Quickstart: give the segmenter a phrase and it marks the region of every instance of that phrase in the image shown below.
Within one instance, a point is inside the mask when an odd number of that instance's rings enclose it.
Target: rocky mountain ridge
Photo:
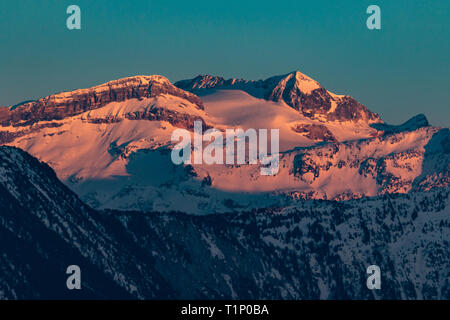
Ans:
[[[203,105],[201,99],[190,93],[179,89],[171,84],[167,78],[157,75],[151,76],[137,76],[111,81],[104,84],[87,89],[83,89],[51,95],[47,97],[20,105],[13,108],[0,108],[0,125],[5,126],[15,125],[16,126],[24,126],[33,124],[40,121],[60,120],[68,117],[77,115],[90,110],[98,109],[112,102],[119,102],[131,99],[139,99],[156,97],[165,94],[182,98],[196,105],[198,109],[203,109]]]
[[[381,119],[377,114],[372,112],[351,97],[346,95],[337,95],[330,92],[324,88],[316,81],[298,71],[295,71],[284,75],[271,77],[265,80],[251,81],[233,78],[227,80],[222,77],[207,75],[200,75],[195,78],[187,80],[183,80],[175,83],[176,86],[184,90],[199,94],[211,89],[222,90],[238,89],[246,92],[259,98],[277,102],[283,101],[306,117],[311,118],[323,119],[327,121],[364,121],[370,123],[382,123]]]

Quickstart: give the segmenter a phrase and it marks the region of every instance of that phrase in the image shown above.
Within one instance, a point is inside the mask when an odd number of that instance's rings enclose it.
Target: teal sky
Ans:
[[[143,1],[21,0],[0,1],[0,105],[12,105],[25,100],[36,99],[53,93],[87,87],[122,77],[141,74],[162,74],[173,82],[201,74],[209,74],[250,79],[259,79],[298,70],[310,76],[334,93],[351,95],[375,112],[379,113],[386,122],[398,124],[419,113],[424,113],[433,125],[449,126],[450,120],[450,33],[449,28],[450,0],[421,1],[411,0],[366,0],[267,1],[263,0],[191,1]],[[66,9],[72,3],[81,7],[82,30],[69,31],[66,27]],[[366,9],[371,3],[381,7],[382,30],[368,30],[366,26]]]

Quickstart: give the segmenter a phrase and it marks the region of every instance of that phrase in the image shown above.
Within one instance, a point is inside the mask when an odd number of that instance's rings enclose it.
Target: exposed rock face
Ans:
[[[14,108],[0,108],[0,123],[2,126],[13,125],[28,125],[40,121],[58,120],[67,117],[76,115],[84,112],[102,107],[111,102],[118,102],[133,98],[138,99],[155,97],[159,95],[166,94],[182,98],[197,105],[199,109],[203,109],[203,104],[200,98],[191,93],[182,90],[172,85],[167,78],[156,75],[152,76],[139,76],[121,79],[109,82],[92,88],[76,90],[71,92],[61,93],[53,95],[31,102],[25,103]]]
[[[419,177],[416,178],[413,186],[414,190],[423,191],[428,191],[435,188],[448,188],[450,184],[450,131],[447,127],[438,131],[432,138],[425,148],[423,163],[423,169]]]
[[[12,132],[6,131],[0,131],[0,144],[6,144],[11,142],[18,138],[28,134],[31,134],[39,131],[44,128],[53,128],[61,126],[61,124],[57,123],[46,123],[42,124],[35,124],[31,126],[23,127],[23,129],[21,130],[16,131]]]
[[[349,96],[342,96],[336,95],[328,91],[324,88],[316,81],[297,71],[285,75],[272,77],[265,80],[251,81],[240,79],[230,79],[226,80],[221,77],[216,77],[208,75],[201,75],[193,79],[180,81],[174,84],[178,87],[197,94],[209,89],[239,89],[257,97],[276,102],[282,101],[309,118],[323,118],[327,120],[350,121],[358,121],[360,120],[371,123],[383,122],[377,114],[372,112],[353,98]]]
[[[169,110],[155,105],[152,105],[141,111],[135,111],[127,113],[120,117],[110,117],[102,118],[88,117],[86,120],[90,123],[94,123],[98,124],[105,123],[116,123],[122,121],[123,119],[134,120],[165,121],[168,122],[175,127],[193,130],[195,121],[201,121],[204,129],[212,128],[212,126],[205,121],[202,117],[185,113],[177,112],[173,110]],[[2,135],[3,131],[0,131],[0,144]],[[29,131],[24,131],[24,133],[29,133]],[[23,134],[17,135],[22,137]],[[11,142],[16,138],[12,138]]]
[[[299,133],[304,133],[306,137],[312,140],[317,140],[329,142],[335,142],[337,141],[335,137],[334,136],[325,125],[317,124],[298,124],[292,128],[293,131]]]
[[[167,121],[177,128],[182,128],[190,130],[194,130],[194,122],[198,120],[202,122],[203,128],[205,130],[211,128],[211,125],[207,124],[205,120],[199,117],[192,116],[188,114],[184,114],[176,112],[162,108],[152,108],[151,110],[147,110],[144,112],[138,112],[126,115],[126,118],[132,120],[139,120],[162,121]]]
[[[381,120],[377,114],[372,112],[353,98],[349,96],[345,96],[338,98],[333,98],[337,106],[334,112],[330,112],[327,116],[327,119],[332,120],[336,120],[341,121],[350,120],[355,121],[362,120],[370,123],[373,122],[381,122]]]
[[[384,131],[385,134],[390,134],[402,132],[410,132],[416,130],[420,128],[429,126],[429,123],[427,119],[424,114],[419,114],[402,124],[397,126],[395,125],[390,125],[382,123],[375,123],[371,125],[374,128],[380,131]]]
[[[261,86],[263,81],[248,81],[241,79],[229,79],[227,80],[222,77],[215,76],[209,75],[200,75],[192,79],[182,80],[175,83],[176,86],[184,90],[195,91],[199,91],[203,89],[207,89],[227,87],[236,86],[241,86],[245,87],[247,85]]]
[[[355,185],[364,186],[363,180],[367,185],[356,192],[352,191],[347,195],[341,191],[332,197],[328,194],[322,198],[336,200],[360,198],[366,196],[365,192],[375,192],[379,194],[406,193],[414,191],[427,191],[437,188],[447,188],[450,184],[450,136],[449,129],[423,128],[412,132],[404,132],[366,140],[333,144],[312,148],[298,152],[294,151],[291,155],[286,154],[286,159],[293,162],[290,173],[307,183],[311,185],[319,183],[325,185],[325,181],[331,186],[352,189]],[[405,145],[413,139],[416,143],[409,145],[406,149]],[[319,193],[313,193],[312,198],[320,198]],[[311,196],[306,195],[302,198],[311,198]],[[340,177],[345,173],[346,179]]]

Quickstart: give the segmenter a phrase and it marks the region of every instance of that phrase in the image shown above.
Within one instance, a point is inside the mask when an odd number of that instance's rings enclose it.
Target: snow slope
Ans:
[[[180,81],[174,84],[180,88],[201,95],[206,91],[213,89],[242,90],[253,96],[269,101],[284,102],[299,113],[308,118],[324,121],[346,121],[357,122],[362,121],[368,123],[382,123],[380,117],[376,114],[372,112],[353,98],[346,95],[337,95],[325,89],[316,81],[298,71],[295,71],[288,74],[271,77],[265,80],[246,80],[233,78],[226,80],[221,77],[206,75],[200,75],[196,78]]]
[[[296,126],[316,124],[314,125],[324,125],[328,128],[338,141],[356,140],[370,137],[377,134],[377,130],[373,128],[365,122],[322,121],[311,119],[300,114],[289,106],[283,101],[275,102],[257,98],[241,90],[218,90],[213,89],[202,91],[201,97],[204,103],[206,112],[216,118],[216,124],[226,127],[241,127],[245,129],[251,128],[258,129],[280,129],[280,151],[286,151],[297,147],[310,146],[322,141],[321,139],[313,140],[294,130]]]

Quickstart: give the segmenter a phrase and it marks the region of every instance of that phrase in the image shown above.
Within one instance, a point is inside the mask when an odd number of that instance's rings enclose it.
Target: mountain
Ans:
[[[278,102],[282,101],[306,117],[314,119],[324,119],[328,121],[363,121],[371,123],[382,122],[379,116],[366,108],[353,98],[346,95],[337,95],[332,93],[324,88],[316,81],[298,71],[283,75],[271,77],[265,80],[253,81],[249,81],[241,79],[230,79],[226,80],[221,77],[206,75],[200,75],[192,79],[180,81],[174,84],[180,88],[198,94],[212,89],[223,90],[242,90],[258,98],[262,98],[266,100]]]
[[[431,190],[435,188],[448,188],[450,179],[448,129],[429,126],[425,116],[419,116],[400,126],[393,126],[383,123],[378,116],[356,102],[352,102],[356,109],[353,116],[347,116],[342,102],[351,98],[347,96],[337,96],[323,89],[317,82],[298,72],[258,81],[251,81],[204,76],[179,82],[174,86],[163,76],[139,76],[112,81],[95,87],[57,94],[12,108],[0,108],[0,143],[20,148],[50,165],[56,172],[59,178],[85,202],[94,208],[167,212],[176,210],[189,213],[202,214],[285,206],[307,199],[345,200],[389,194]],[[203,121],[203,128],[215,128],[222,132],[226,129],[279,129],[280,142],[280,162],[278,174],[270,176],[260,176],[261,165],[211,165],[207,164],[175,165],[170,158],[174,143],[170,138],[176,128],[187,128],[193,137],[192,127],[195,120]]]
[[[125,299],[156,296],[170,298],[170,294],[166,292],[167,286],[154,270],[150,259],[142,261],[140,250],[120,227],[108,222],[105,218],[80,201],[78,197],[59,181],[51,168],[18,148],[0,147],[0,258],[0,299],[50,299],[93,298],[97,299],[114,298]],[[79,265],[83,271],[83,290],[72,292],[66,289],[66,268],[74,264]],[[140,282],[144,277],[145,283]]]
[[[420,128],[429,126],[429,124],[427,119],[424,114],[419,114],[402,124],[397,126],[393,125],[389,125],[384,123],[375,123],[371,125],[371,126],[379,131],[383,131],[385,134],[389,134],[403,132],[410,132],[416,130]]]
[[[188,102],[199,110],[203,110],[202,101],[196,96],[175,87],[163,76],[153,75],[155,76],[138,76],[120,79],[87,89],[83,89],[51,95],[36,101],[27,102],[7,108],[0,109],[0,122],[2,126],[25,126],[34,124],[41,121],[59,120],[93,110],[101,108],[113,102],[119,102],[126,101],[130,99],[136,99],[140,101],[166,95]],[[157,111],[147,113],[136,114],[134,118],[150,118],[159,116]]]
[[[200,299],[450,299],[450,201],[448,188],[403,195],[387,195],[343,202],[329,201],[301,201],[292,206],[280,208],[265,208],[245,212],[198,216],[179,213],[97,211],[82,203],[77,196],[59,181],[51,168],[23,151],[12,147],[0,147],[0,299],[80,298],[87,299]],[[73,264],[80,265],[82,291],[66,290],[66,267]],[[366,286],[366,268],[374,263],[381,268],[382,290],[368,290]]]
[[[305,199],[319,199],[340,200],[373,196],[388,193],[407,193],[420,186],[421,190],[428,190],[437,187],[448,188],[450,181],[450,133],[448,129],[442,129],[431,127],[426,127],[410,132],[405,132],[369,139],[345,142],[334,142],[319,146],[304,148],[299,148],[285,152],[280,155],[280,168],[277,174],[271,177],[258,175],[259,168],[254,166],[242,166],[238,168],[230,168],[223,166],[215,168],[193,166],[199,178],[206,177],[208,173],[211,178],[211,186],[223,190],[249,192],[270,192],[276,190],[291,197]],[[245,184],[238,184],[242,181],[236,181],[236,176],[248,177]],[[233,170],[237,173],[232,174]]]

